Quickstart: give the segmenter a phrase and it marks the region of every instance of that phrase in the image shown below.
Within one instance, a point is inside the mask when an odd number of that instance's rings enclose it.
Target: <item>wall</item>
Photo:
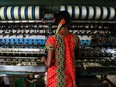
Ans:
[[[49,9],[53,9],[57,10],[57,6],[60,5],[80,5],[91,6],[89,5],[94,6],[114,6],[115,8],[116,4],[116,0],[0,0],[0,6],[5,6],[9,5],[7,6],[12,5],[13,7],[13,5],[17,6],[15,5],[39,5],[46,8],[47,7]]]

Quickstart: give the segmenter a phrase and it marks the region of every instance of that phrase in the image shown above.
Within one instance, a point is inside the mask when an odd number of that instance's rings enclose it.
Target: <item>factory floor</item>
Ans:
[[[28,81],[25,77],[20,77],[22,78],[18,77],[20,78],[15,78],[15,79],[12,77],[0,77],[0,87],[45,87],[44,80],[42,79],[40,79],[33,83],[32,81],[32,83]],[[7,80],[7,81],[6,82],[6,80]],[[14,83],[15,83],[15,84],[14,85]]]
[[[77,82],[78,86],[76,87],[116,87],[116,86],[112,86],[105,80],[104,79],[101,83],[101,77],[99,76],[79,76],[76,78],[78,78]],[[34,83],[37,85],[31,87],[45,87],[44,79],[40,79],[36,82]],[[3,78],[0,78],[0,87],[13,87],[13,86],[10,86],[12,84],[8,85],[6,84],[8,83],[4,83]],[[108,79],[115,85],[116,85],[116,76],[112,75],[114,76],[107,76]],[[23,87],[21,86],[14,86],[14,87]],[[17,83],[22,84],[20,82]]]
[[[79,76],[77,81],[78,85],[78,87],[116,87],[116,76],[108,76],[106,77],[109,79],[107,80],[103,79],[102,81],[100,76]],[[108,82],[108,80],[109,80],[110,81],[112,82]],[[111,85],[110,86],[110,84],[111,84]]]

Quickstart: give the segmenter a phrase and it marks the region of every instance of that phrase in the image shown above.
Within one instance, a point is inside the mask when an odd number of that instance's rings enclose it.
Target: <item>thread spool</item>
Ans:
[[[1,14],[0,16],[1,20],[31,20],[40,19],[40,7],[38,6],[4,6],[2,7],[1,8],[0,12]]]

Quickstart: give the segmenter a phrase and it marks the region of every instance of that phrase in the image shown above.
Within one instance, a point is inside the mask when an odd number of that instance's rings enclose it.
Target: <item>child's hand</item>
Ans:
[[[45,56],[42,56],[41,58],[41,62],[44,62],[46,60]]]

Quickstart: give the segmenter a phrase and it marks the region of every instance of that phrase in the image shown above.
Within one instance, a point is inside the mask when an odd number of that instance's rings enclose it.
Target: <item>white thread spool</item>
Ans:
[[[19,11],[18,10],[19,6],[15,6],[14,9],[14,19],[19,19],[19,15],[18,17]]]
[[[108,9],[105,7],[103,7],[103,17],[102,18],[103,20],[107,18],[108,14]]]
[[[1,7],[1,19],[4,20],[5,20],[4,11],[5,7]]]
[[[96,9],[96,15],[95,19],[99,19],[101,15],[101,8],[97,6]]]
[[[112,20],[116,15],[115,9],[112,7],[110,7],[110,13],[109,20]]]
[[[82,14],[81,19],[85,19],[87,15],[87,8],[84,6],[82,6]]]
[[[11,14],[11,6],[7,8],[7,16],[8,20],[11,20],[12,19]]]
[[[35,6],[35,19],[40,19],[40,7],[39,6]]]
[[[87,7],[89,8],[89,14],[88,19],[92,19],[94,15],[94,8],[91,6]]]
[[[75,6],[74,8],[75,12],[74,10],[75,14],[74,12],[75,15],[75,19],[78,19],[79,17],[80,12],[79,7],[80,6]]]
[[[72,17],[72,12],[73,14],[72,10],[72,6],[68,6],[67,9],[71,17]]]
[[[65,6],[60,6],[60,11],[64,11],[65,10]]]
[[[23,19],[24,21],[25,17],[25,6],[22,6],[21,9],[21,19]]]
[[[32,19],[32,6],[29,6],[28,9],[28,19]]]

